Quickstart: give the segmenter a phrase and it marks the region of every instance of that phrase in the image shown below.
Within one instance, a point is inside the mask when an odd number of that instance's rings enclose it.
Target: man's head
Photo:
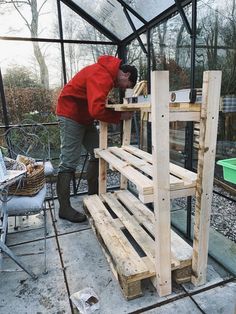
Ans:
[[[120,66],[117,77],[116,83],[116,87],[118,87],[122,89],[131,88],[132,88],[135,86],[137,79],[137,71],[136,67],[130,65],[124,64]]]

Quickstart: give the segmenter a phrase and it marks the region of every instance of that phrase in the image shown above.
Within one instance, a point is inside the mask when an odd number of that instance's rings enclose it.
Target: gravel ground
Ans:
[[[236,200],[234,201],[228,199],[213,192],[212,205],[212,209],[210,221],[210,226],[224,235],[232,241],[236,242]],[[186,208],[186,198],[180,198],[172,201],[172,204],[180,208]],[[216,186],[215,185],[214,190],[225,195],[226,194],[233,199],[235,199],[224,190]],[[192,197],[192,213],[194,216],[195,197]]]

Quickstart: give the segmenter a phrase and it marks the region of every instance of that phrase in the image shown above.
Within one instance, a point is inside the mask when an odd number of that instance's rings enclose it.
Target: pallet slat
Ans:
[[[132,212],[135,217],[148,231],[154,238],[154,214],[139,200],[130,192],[126,190],[115,191],[115,193],[120,201],[121,200],[124,205]],[[179,268],[191,265],[192,253],[192,247],[189,245],[179,236],[171,229],[171,241],[172,263],[172,269]],[[173,261],[178,261],[175,265]]]
[[[98,195],[92,195],[84,198],[84,203],[94,220],[96,227],[108,249],[111,254],[117,268],[118,268],[118,272],[122,273],[125,278],[131,281],[135,278],[137,280],[149,276],[149,271],[147,267],[136,252],[130,248],[130,244],[120,229],[119,225],[116,225],[116,221],[106,214],[107,210]]]

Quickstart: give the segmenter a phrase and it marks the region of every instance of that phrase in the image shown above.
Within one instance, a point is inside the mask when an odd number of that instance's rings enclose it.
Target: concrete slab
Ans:
[[[55,239],[53,238],[47,240],[48,248],[48,274],[44,275],[42,273],[42,263],[43,255],[26,255],[22,257],[22,261],[24,261],[26,265],[31,265],[32,270],[39,276],[37,280],[33,280],[28,274],[22,271],[18,272],[0,272],[0,313],[8,314],[17,313],[45,313],[49,314],[62,313],[71,313],[71,311],[64,279],[56,243]],[[29,252],[40,252],[43,246],[42,241],[34,241],[36,242],[16,246],[13,249],[16,254],[26,254]],[[4,258],[4,266],[12,267],[15,263],[8,258]]]
[[[15,217],[9,217],[8,229],[7,242],[8,245],[13,245],[27,242],[37,240],[44,238],[44,228],[43,230],[44,222],[44,218],[42,213],[34,215],[27,216],[20,216],[16,217],[16,222],[17,230],[14,229],[15,225]],[[47,237],[55,236],[55,232],[53,227],[51,215],[50,210],[47,210]]]
[[[221,276],[221,274],[213,267],[214,266],[209,264],[210,262],[210,260],[207,267],[207,280],[206,284],[199,286],[195,286],[190,282],[183,284],[182,285],[187,292],[192,293],[190,292],[195,292],[204,288],[209,287],[222,282],[230,277],[230,275],[227,276],[227,278]]]
[[[142,297],[129,301],[124,298],[117,281],[113,275],[100,246],[92,230],[86,230],[71,234],[58,236],[60,246],[63,253],[63,257],[70,293],[71,294],[90,286],[98,295],[100,302],[100,314],[118,314],[129,313],[151,305],[157,304],[162,301],[171,299],[184,294],[184,292],[180,286],[174,285],[173,292],[170,296],[160,298],[157,294],[155,289],[152,285],[149,280],[143,281],[143,290],[144,294]]]
[[[142,313],[151,314],[167,314],[174,313],[179,314],[177,313],[186,314],[199,314],[203,312],[197,307],[197,306],[189,297],[185,297],[185,298],[169,303],[153,309],[151,310],[142,312]]]
[[[55,223],[57,235],[74,232],[90,228],[88,221],[88,220],[82,223],[72,223],[66,220],[58,218],[58,211],[59,205],[57,200],[55,200],[56,216],[56,220],[57,220]],[[83,212],[83,197],[81,196],[74,196],[76,197],[71,197],[71,203],[74,208],[79,210],[79,211]]]
[[[198,294],[193,296],[193,298],[198,304],[204,313],[209,314],[213,314],[211,313],[218,314],[235,314],[236,312],[236,281],[234,281],[207,291]]]

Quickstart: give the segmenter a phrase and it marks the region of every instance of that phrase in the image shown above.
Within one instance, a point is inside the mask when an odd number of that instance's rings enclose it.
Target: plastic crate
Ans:
[[[232,183],[236,184],[236,158],[229,158],[231,159],[226,159],[217,161],[217,164],[223,166],[223,172],[224,180],[228,181]]]

